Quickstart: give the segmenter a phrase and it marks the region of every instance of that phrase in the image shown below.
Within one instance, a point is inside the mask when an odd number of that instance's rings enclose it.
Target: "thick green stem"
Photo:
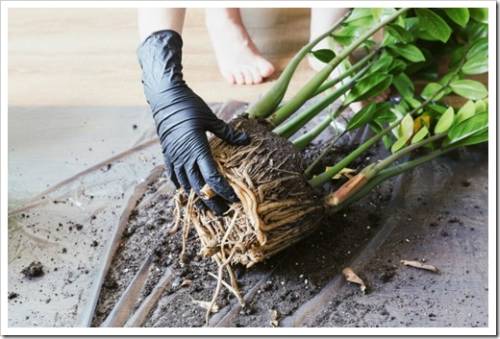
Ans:
[[[334,58],[320,71],[312,78],[308,81],[304,87],[288,102],[271,115],[268,119],[272,125],[276,126],[285,120],[299,108],[316,92],[321,85],[328,77],[332,71],[360,45],[380,29],[394,20],[403,13],[409,9],[405,8],[397,11],[376,25],[361,36]]]
[[[325,81],[317,90],[313,95],[313,97],[318,95],[326,90],[331,88],[344,79],[349,76],[353,74],[365,66],[372,58],[376,53],[380,51],[379,49],[375,49],[368,54],[354,65],[338,76],[330,80]]]
[[[301,49],[292,59],[287,65],[277,80],[264,96],[255,103],[248,109],[249,117],[253,119],[262,118],[267,118],[278,106],[281,102],[284,96],[293,75],[298,66],[304,57],[311,51],[313,47],[339,27],[349,16],[353,10],[350,10],[333,25],[331,29],[319,36],[303,47]]]
[[[447,133],[441,133],[430,137],[423,140],[417,143],[409,145],[400,150],[399,151],[376,163],[374,167],[368,169],[365,175],[370,178],[374,176],[391,164],[413,151],[423,146],[443,138],[447,136]]]
[[[356,80],[367,72],[367,68],[360,72],[348,82],[326,96],[321,100],[296,116],[292,117],[290,120],[279,126],[274,129],[273,132],[283,137],[288,138],[298,131],[302,127],[308,122],[322,111],[346,92],[354,85]]]
[[[456,148],[448,148],[446,149],[440,149],[426,155],[410,161],[397,165],[388,168],[381,171],[367,183],[356,193],[338,205],[333,208],[335,209],[331,212],[337,212],[345,208],[353,203],[358,201],[367,195],[373,188],[377,186],[384,181],[390,178],[412,169],[448,152]]]
[[[393,129],[399,125],[403,118],[401,117],[361,145],[347,156],[339,162],[333,166],[329,168],[324,172],[316,176],[309,180],[309,184],[314,187],[318,187],[328,181],[341,170],[347,166],[358,157],[371,147]],[[445,85],[431,97],[425,101],[419,106],[408,113],[410,115],[412,115],[419,111],[424,107],[449,86]]]
[[[341,114],[348,106],[340,105],[335,112],[324,117],[324,119],[317,125],[315,127],[292,142],[295,147],[299,150],[304,149],[313,140],[327,128],[331,122]]]

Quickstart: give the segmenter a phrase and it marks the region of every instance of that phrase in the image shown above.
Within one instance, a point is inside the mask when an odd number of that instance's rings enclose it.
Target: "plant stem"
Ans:
[[[341,81],[347,77],[351,75],[366,65],[375,54],[381,50],[379,49],[375,49],[372,51],[354,65],[345,71],[345,72],[330,80],[325,81],[317,90],[313,95],[313,97],[318,95],[326,90],[331,88]]]
[[[298,66],[302,60],[311,50],[315,45],[328,36],[335,30],[350,16],[352,9],[351,9],[335,23],[332,28],[301,48],[300,50],[287,65],[279,77],[274,84],[262,98],[261,98],[248,109],[250,119],[266,118],[277,108],[284,96],[293,75]]]
[[[432,142],[443,138],[447,136],[447,133],[441,133],[427,138],[417,143],[413,144],[407,146],[395,153],[384,159],[377,162],[373,168],[369,170],[369,175],[372,177],[377,174],[391,164],[411,152],[419,148]]]
[[[299,150],[303,149],[322,132],[326,129],[326,127],[348,107],[341,104],[334,113],[329,115],[325,116],[323,120],[311,130],[296,139],[292,142],[295,147]]]
[[[272,125],[277,126],[291,115],[299,108],[317,91],[320,86],[328,77],[331,72],[360,45],[380,29],[397,18],[400,15],[410,8],[404,8],[397,11],[370,29],[364,34],[357,39],[334,58],[320,71],[312,78],[308,81],[304,87],[288,102],[271,115],[268,119]]]
[[[327,155],[331,148],[335,145],[337,141],[347,133],[347,129],[343,131],[332,140],[329,144],[315,160],[307,167],[304,173],[304,174],[308,179],[312,174],[312,172],[323,158]]]
[[[360,77],[365,74],[368,68],[366,68],[357,74],[347,83],[343,85],[326,96],[321,100],[303,112],[291,118],[290,120],[274,129],[273,132],[283,137],[288,138],[298,131],[302,127],[313,118],[322,111],[346,92],[354,85],[356,80]]]
[[[381,171],[371,180],[362,188],[356,193],[338,205],[334,207],[333,213],[337,212],[343,209],[366,196],[372,189],[384,181],[390,178],[412,169],[452,150],[456,147],[451,147],[453,148],[440,149],[426,155],[410,161],[397,165],[388,168]]]
[[[410,145],[386,158],[375,163],[370,164],[363,169],[355,176],[351,178],[336,190],[328,195],[325,199],[326,205],[335,206],[340,204],[354,195],[370,182],[370,180],[378,174],[378,173],[391,164],[416,149],[439,139],[446,137],[447,133],[442,133],[430,137],[417,143]]]
[[[401,117],[361,145],[347,156],[335,165],[329,168],[324,172],[316,176],[309,180],[309,184],[314,187],[317,187],[323,184],[329,180],[341,170],[348,165],[382,138],[386,134],[392,130],[393,128],[397,127],[404,117]],[[449,86],[445,85],[431,97],[425,101],[419,106],[408,113],[409,115],[413,115],[424,107]]]

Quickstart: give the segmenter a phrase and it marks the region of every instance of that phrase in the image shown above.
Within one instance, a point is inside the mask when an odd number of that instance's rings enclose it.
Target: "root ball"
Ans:
[[[197,196],[192,192],[188,199],[178,199],[185,202],[182,211],[185,238],[193,225],[202,243],[202,254],[206,256],[216,256],[215,260],[232,264],[241,264],[249,267],[292,245],[305,237],[318,226],[323,215],[323,205],[307,182],[303,175],[304,167],[302,156],[289,141],[270,132],[263,123],[238,117],[231,123],[235,128],[246,131],[251,137],[251,143],[246,146],[232,146],[214,137],[210,142],[212,153],[220,171],[226,178],[240,199],[239,203],[232,204],[227,212],[222,216],[217,217],[210,211],[201,211],[195,207]]]

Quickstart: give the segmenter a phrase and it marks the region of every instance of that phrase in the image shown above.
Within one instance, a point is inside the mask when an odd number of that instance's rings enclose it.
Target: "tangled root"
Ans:
[[[231,146],[214,137],[210,142],[212,153],[220,171],[226,178],[241,202],[232,204],[227,212],[222,216],[216,216],[209,210],[202,211],[195,207],[198,198],[192,191],[187,199],[176,198],[178,202],[184,202],[182,211],[178,210],[178,217],[182,214],[183,238],[187,239],[190,227],[194,226],[201,243],[201,255],[213,258],[219,264],[218,281],[212,304],[215,302],[221,285],[230,285],[223,281],[223,272],[226,268],[231,280],[232,291],[242,303],[242,300],[230,265],[239,264],[249,267],[287,248],[308,235],[318,226],[323,213],[323,206],[303,176],[304,166],[301,156],[289,141],[269,132],[267,127],[256,121],[239,118],[231,123],[236,129],[245,130],[251,137],[251,143],[246,146]],[[184,240],[183,253],[186,245]]]

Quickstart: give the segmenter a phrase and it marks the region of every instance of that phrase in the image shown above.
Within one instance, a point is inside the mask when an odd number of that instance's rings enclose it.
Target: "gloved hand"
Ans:
[[[205,205],[217,214],[223,213],[228,207],[224,200],[235,203],[238,199],[231,187],[218,171],[211,154],[206,134],[207,130],[230,144],[239,145],[249,144],[249,136],[245,133],[234,130],[224,122],[216,117],[206,103],[187,86],[183,79],[181,62],[182,41],[181,37],[177,32],[170,30],[163,30],[152,34],[141,44],[138,50],[138,57],[143,73],[143,81],[145,95],[152,111],[159,135],[166,164],[167,173],[178,189],[181,185],[188,193],[192,187],[198,195],[206,182],[218,196],[203,201]]]

